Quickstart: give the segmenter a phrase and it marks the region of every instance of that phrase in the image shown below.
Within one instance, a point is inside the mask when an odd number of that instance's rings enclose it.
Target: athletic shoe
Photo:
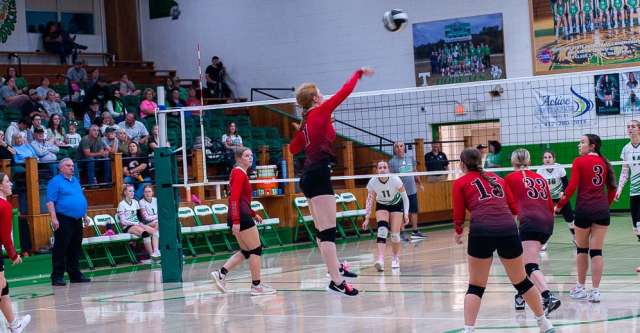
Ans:
[[[544,244],[543,244],[541,248],[541,251],[547,251],[548,246],[548,242]]]
[[[588,295],[587,296],[587,292],[583,286],[580,286],[576,285],[570,292],[569,294],[571,298],[576,299],[586,299]]]
[[[392,257],[391,265],[392,269],[396,269],[400,268],[399,258],[397,257]]]
[[[427,235],[424,234],[417,230],[414,230],[411,234],[411,239],[423,239],[427,238]]]
[[[550,322],[544,315],[536,319],[537,323],[541,333],[555,333],[556,331],[551,322]]]
[[[523,297],[521,295],[517,294],[516,294],[514,298],[515,310],[525,310],[525,301]]]
[[[263,283],[258,284],[260,285],[252,285],[250,294],[252,295],[250,296],[258,296],[271,295],[276,293],[276,289]]]
[[[332,280],[327,288],[327,292],[328,291],[336,293],[347,296],[355,296],[359,293],[357,289],[354,288],[349,284],[345,281],[343,281],[340,285],[336,285]]]
[[[226,291],[225,285],[226,283],[226,275],[222,275],[219,270],[217,270],[213,272],[212,271],[211,276],[215,283],[218,290],[225,294]]]
[[[31,316],[27,314],[28,315],[22,316],[24,317],[14,319],[14,321],[8,325],[10,332],[14,333],[18,333],[23,332],[23,331],[30,322],[31,320]]]
[[[543,300],[543,306],[545,311],[545,315],[548,315],[555,310],[560,307],[561,303],[561,301],[553,295],[550,296],[550,297]]]
[[[595,288],[591,290],[588,296],[588,301],[592,303],[600,303],[601,299],[601,295],[599,289],[598,289]]]
[[[473,326],[465,326],[461,332],[462,333],[471,333],[475,332],[475,330]]]
[[[349,270],[350,267],[346,260],[344,262],[340,264],[339,272],[343,277],[352,278],[357,278],[358,276],[358,274],[354,273]]]
[[[153,261],[158,261],[160,259],[161,255],[159,251],[155,251],[157,252],[153,252],[150,256]]]
[[[374,266],[378,272],[383,272],[384,270],[384,262],[381,260],[375,262]]]
[[[151,259],[144,259],[139,261],[141,262],[139,263],[144,264],[152,264],[153,262],[153,260]]]

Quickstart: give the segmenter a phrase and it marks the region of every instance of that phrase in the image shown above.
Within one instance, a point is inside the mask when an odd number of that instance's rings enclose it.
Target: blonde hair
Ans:
[[[511,155],[511,162],[514,168],[518,168],[522,173],[523,177],[526,179],[525,170],[531,163],[531,159],[529,151],[522,148],[520,148],[513,151]]]
[[[309,109],[314,106],[314,97],[318,96],[318,91],[317,86],[313,83],[303,83],[296,89],[295,94],[296,101],[299,106],[303,109],[302,114],[302,121],[299,128],[303,129],[306,124],[307,117]]]

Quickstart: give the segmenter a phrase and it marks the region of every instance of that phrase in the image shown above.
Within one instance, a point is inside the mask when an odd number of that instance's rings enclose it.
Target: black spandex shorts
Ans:
[[[589,228],[594,224],[600,225],[603,226],[609,226],[610,224],[610,217],[603,218],[601,219],[597,219],[581,217],[576,216],[574,224],[575,227],[583,228],[584,229]]]
[[[565,221],[565,222],[570,223],[574,221],[574,213],[570,202],[569,202],[561,209],[560,213],[563,217]],[[553,201],[555,205],[561,199],[554,199]]]
[[[417,194],[411,194],[413,195],[408,195],[409,201],[409,213],[418,213],[418,205]]]
[[[254,220],[253,217],[242,214],[240,217],[240,231],[245,231],[243,230],[249,229],[255,226],[256,225]],[[232,219],[231,221],[230,215],[227,220],[227,224],[229,228],[232,228],[233,224]]]
[[[497,250],[499,257],[507,259],[513,259],[523,254],[523,250],[520,239],[518,235],[502,236],[479,236],[469,235],[467,252],[469,256],[481,259],[489,258],[493,256],[493,252]]]
[[[334,191],[332,187],[330,178],[332,171],[332,167],[330,162],[320,162],[304,168],[303,173],[300,179],[300,187],[307,199],[322,195],[334,195]]]
[[[640,222],[640,195],[635,195],[637,196],[630,196],[630,208],[632,220],[632,223],[633,227],[636,227],[638,222]]]
[[[0,253],[0,272],[4,272],[4,259],[2,255]]]
[[[551,234],[547,233],[531,231],[522,231],[522,229],[519,233],[520,240],[523,241],[537,241],[541,243],[541,244],[545,244],[549,239],[551,236]]]
[[[392,205],[387,205],[376,202],[376,211],[384,210],[390,212],[388,213],[397,212],[403,213],[404,212],[403,207],[403,202],[401,201],[397,203]]]
[[[134,226],[132,225],[128,225],[124,227],[123,230],[124,233],[128,233],[129,229]]]

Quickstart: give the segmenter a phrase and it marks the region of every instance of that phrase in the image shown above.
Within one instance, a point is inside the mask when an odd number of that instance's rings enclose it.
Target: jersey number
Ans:
[[[304,137],[305,143],[305,147],[309,146],[310,145],[310,141],[308,133],[306,123],[302,131]]]
[[[593,167],[594,177],[592,178],[592,182],[595,186],[599,186],[603,184],[603,176],[604,170],[602,166],[598,165],[594,165]]]
[[[491,185],[491,193],[489,193],[480,179],[476,178],[471,184],[476,188],[480,195],[479,200],[484,200],[488,199],[492,197],[500,198],[504,197],[504,192],[501,186],[496,182],[495,185]],[[491,178],[495,180],[497,178]]]
[[[525,186],[527,190],[527,196],[532,199],[536,199],[540,198],[546,201],[548,197],[547,194],[547,185],[546,181],[542,179],[524,178]]]
[[[384,190],[381,192],[383,197],[385,198],[389,198],[390,197],[390,193],[389,190]]]

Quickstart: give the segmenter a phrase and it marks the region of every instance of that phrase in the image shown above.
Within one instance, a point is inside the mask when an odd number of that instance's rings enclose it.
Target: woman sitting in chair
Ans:
[[[141,223],[138,217],[138,212],[140,209],[139,203],[134,198],[134,193],[133,186],[125,183],[123,191],[123,199],[119,204],[117,210],[119,221],[123,228],[123,232],[132,234],[142,238],[145,248],[153,260],[158,260],[160,256],[160,253],[158,249],[159,241],[159,234],[156,228]],[[142,263],[150,263],[150,261],[143,260]]]

